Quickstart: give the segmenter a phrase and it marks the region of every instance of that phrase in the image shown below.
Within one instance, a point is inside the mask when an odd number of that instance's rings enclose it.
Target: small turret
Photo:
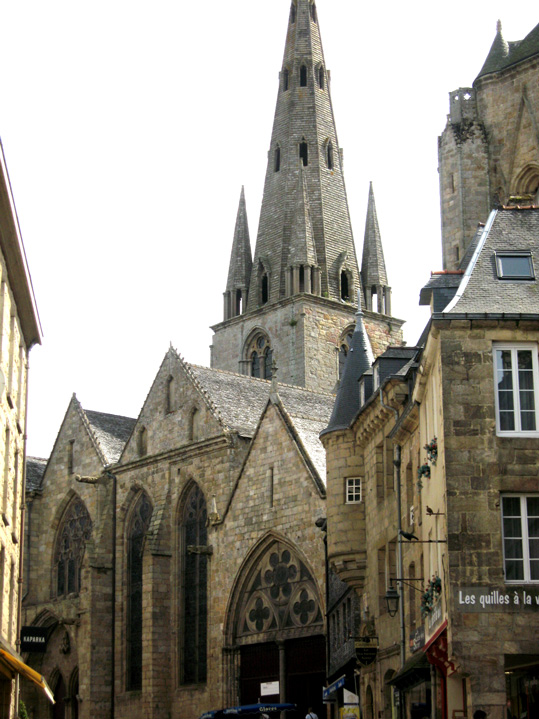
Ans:
[[[361,277],[365,300],[365,306],[367,310],[387,315],[391,315],[391,289],[388,285],[387,275],[380,232],[378,222],[372,182],[370,183],[363,251]]]
[[[248,290],[252,267],[252,258],[245,199],[244,188],[242,187],[237,215],[226,289],[224,296],[224,320],[240,315],[245,311],[248,297]]]
[[[483,76],[500,70],[506,65],[510,52],[510,47],[509,45],[503,36],[501,21],[497,20],[497,30],[496,35],[484,64],[476,80]]]

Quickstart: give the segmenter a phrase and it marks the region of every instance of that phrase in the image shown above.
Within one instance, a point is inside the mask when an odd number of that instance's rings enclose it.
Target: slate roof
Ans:
[[[539,24],[521,41],[507,42],[503,37],[501,24],[498,20],[497,29],[497,33],[484,64],[476,80],[488,74],[498,72],[529,58],[539,54]]]
[[[87,410],[83,410],[89,423],[91,429],[107,464],[112,464],[118,461],[122,451],[134,428],[136,420],[131,418],[94,411]]]
[[[438,312],[442,311],[452,299],[458,288],[462,279],[464,272],[461,270],[457,271],[444,271],[431,273],[431,277],[427,283],[420,291],[420,305],[430,305],[433,299],[433,311]]]
[[[442,314],[446,316],[468,313],[485,315],[494,314],[501,315],[514,314],[539,315],[539,207],[495,209],[489,218],[475,254],[470,263],[453,301],[447,306]],[[504,280],[498,278],[496,267],[496,251],[530,251],[536,280]]]
[[[195,365],[187,365],[225,427],[247,438],[252,438],[270,395],[272,382],[224,371]],[[328,422],[335,398],[332,394],[318,393],[298,387],[282,384],[278,384],[277,391],[281,402],[322,481],[325,481],[325,453],[319,438],[319,434]]]
[[[28,456],[26,460],[26,491],[31,492],[39,489],[41,485],[48,459],[33,457]]]
[[[328,426],[323,430],[322,434],[347,428],[354,417],[360,409],[360,402],[358,382],[361,376],[371,369],[373,354],[369,339],[363,321],[363,313],[359,310],[356,314],[357,319],[356,326],[350,342],[350,346],[339,385],[335,402]]]

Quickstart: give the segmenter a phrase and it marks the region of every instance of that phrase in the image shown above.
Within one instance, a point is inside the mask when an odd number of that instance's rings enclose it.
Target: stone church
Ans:
[[[257,237],[252,254],[244,196],[241,192],[225,289],[223,319],[214,326],[210,368],[191,365],[172,347],[167,351],[136,420],[85,409],[74,394],[48,460],[28,459],[23,625],[42,632],[44,644],[24,657],[49,682],[57,703],[52,707],[29,685],[22,685],[22,695],[31,718],[97,719],[129,717],[195,719],[204,711],[259,700],[296,702],[303,717],[310,704],[322,716],[322,691],[326,678],[326,622],[327,598],[324,532],[326,485],[325,453],[318,435],[328,424],[358,311],[362,312],[373,356],[402,341],[402,321],[394,318],[372,186],[369,193],[361,269],[357,261],[326,66],[314,0],[293,0],[286,23],[287,29]]]

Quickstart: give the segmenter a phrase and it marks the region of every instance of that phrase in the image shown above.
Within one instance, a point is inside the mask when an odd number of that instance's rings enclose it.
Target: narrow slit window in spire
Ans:
[[[303,164],[303,166],[308,166],[308,147],[307,142],[303,139],[299,147],[299,155],[301,160]]]
[[[307,69],[306,65],[302,65],[300,69],[300,86],[302,87],[306,87],[307,85]]]
[[[322,91],[324,88],[324,69],[322,66],[318,68],[317,73],[318,86]]]
[[[274,156],[274,171],[279,173],[280,169],[281,155],[280,147],[276,147],[275,149]]]
[[[341,300],[348,301],[349,297],[349,281],[347,273],[345,271],[341,271]]]
[[[289,72],[288,68],[283,69],[282,78],[282,83],[283,91],[287,91],[289,88]]]
[[[291,24],[294,24],[296,20],[296,7],[294,3],[292,3],[290,13],[290,20]]]
[[[326,154],[327,166],[329,170],[333,170],[334,166],[334,157],[333,146],[331,141],[329,141],[327,145],[326,152]]]

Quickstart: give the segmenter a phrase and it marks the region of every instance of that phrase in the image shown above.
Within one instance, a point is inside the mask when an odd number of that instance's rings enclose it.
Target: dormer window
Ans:
[[[306,65],[302,65],[300,69],[300,86],[302,87],[306,87],[307,85],[307,69]]]
[[[496,252],[496,263],[497,275],[499,279],[510,280],[535,280],[531,252],[528,251],[520,252]]]

